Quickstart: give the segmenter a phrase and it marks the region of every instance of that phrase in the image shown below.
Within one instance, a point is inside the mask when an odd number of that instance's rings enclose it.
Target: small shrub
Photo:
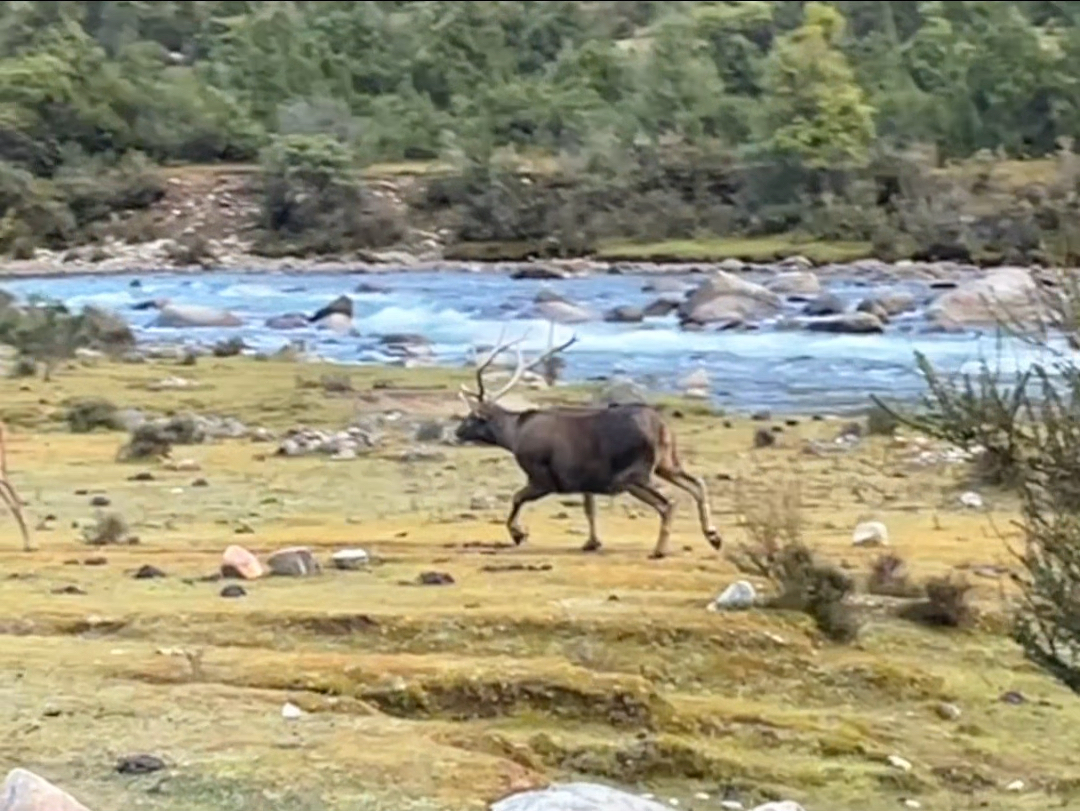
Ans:
[[[163,421],[145,422],[136,427],[132,432],[129,441],[119,449],[117,456],[118,461],[124,462],[169,456],[173,445],[197,444],[205,440],[205,433],[194,418],[188,415],[178,415]]]
[[[925,592],[922,588],[911,582],[905,569],[907,564],[896,554],[887,553],[880,556],[872,563],[867,585],[867,591],[872,594],[883,596],[906,598],[922,596]]]
[[[131,541],[128,525],[124,518],[116,513],[107,513],[99,516],[94,525],[83,528],[83,538],[87,544],[96,546],[126,543]]]
[[[123,430],[124,426],[119,416],[117,405],[103,398],[88,398],[74,403],[68,408],[65,418],[71,431],[75,433],[89,433],[100,428],[107,430]]]
[[[38,370],[38,365],[33,359],[25,356],[21,356],[16,359],[9,372],[10,377],[15,378],[23,378],[36,377]]]
[[[216,259],[207,239],[200,234],[191,234],[182,236],[170,244],[167,249],[167,253],[171,262],[178,266],[185,267],[197,266],[207,268],[212,266]]]
[[[973,586],[965,580],[947,576],[930,579],[925,586],[926,599],[902,609],[900,615],[904,618],[917,623],[937,627],[963,628],[970,626],[975,616],[968,600],[968,593]]]
[[[895,432],[899,425],[899,421],[894,414],[877,404],[874,404],[868,411],[866,416],[867,424],[867,435],[882,436],[892,436]]]
[[[793,542],[767,552],[760,546],[740,549],[730,554],[729,558],[745,573],[766,577],[778,587],[778,594],[766,601],[764,605],[775,609],[799,611],[813,618],[818,629],[832,641],[847,643],[855,640],[859,632],[859,619],[846,598],[854,591],[854,580],[834,566],[817,561],[811,550],[800,542]]]

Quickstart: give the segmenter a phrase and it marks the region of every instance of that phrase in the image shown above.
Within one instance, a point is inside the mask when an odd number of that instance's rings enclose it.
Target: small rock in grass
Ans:
[[[164,761],[155,756],[147,754],[138,754],[121,757],[116,765],[116,771],[121,774],[149,774],[164,769],[165,765]]]
[[[165,572],[154,566],[149,564],[145,564],[133,574],[134,579],[147,579],[162,578],[166,577]]]
[[[455,582],[453,577],[448,573],[433,571],[427,571],[421,573],[418,577],[418,583],[422,585],[449,585]]]
[[[339,550],[330,557],[335,567],[342,570],[357,570],[366,566],[370,561],[370,556],[366,550],[357,548]]]
[[[753,606],[757,596],[754,586],[746,580],[740,580],[731,584],[719,595],[715,599],[709,607],[713,610],[744,610]]]
[[[259,578],[265,574],[265,569],[256,556],[246,549],[238,545],[230,545],[224,551],[220,569],[222,577],[227,577],[251,580]]]
[[[857,525],[853,533],[853,545],[862,546],[867,546],[888,545],[889,541],[887,528],[882,522],[874,521],[867,521]]]
[[[237,598],[246,596],[247,592],[243,587],[237,584],[229,584],[221,589],[220,596],[224,598]]]
[[[278,576],[291,576],[295,577],[312,575],[320,573],[321,568],[308,547],[290,547],[275,552],[266,560],[271,573]]]

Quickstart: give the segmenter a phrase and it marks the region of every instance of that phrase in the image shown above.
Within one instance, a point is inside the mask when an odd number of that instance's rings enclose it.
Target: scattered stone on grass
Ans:
[[[715,611],[720,610],[743,610],[751,608],[755,603],[757,596],[754,586],[746,580],[740,580],[731,584],[720,593],[709,606],[709,610]]]
[[[67,585],[65,586],[56,588],[52,590],[51,594],[62,595],[85,595],[88,593],[77,585]]]
[[[162,578],[166,577],[166,573],[159,568],[150,564],[143,564],[133,575],[133,579],[149,579]]]
[[[279,576],[291,576],[295,577],[312,575],[321,573],[321,567],[308,547],[289,547],[275,552],[268,557],[267,562],[271,574]]]
[[[488,564],[481,567],[481,571],[492,573],[525,571],[532,572],[542,572],[551,571],[554,567],[549,563],[535,564],[513,563],[507,564]]]
[[[762,448],[776,445],[776,434],[772,431],[766,428],[758,428],[755,432],[753,442],[754,448]]]
[[[580,782],[556,784],[540,789],[523,792],[501,799],[490,806],[490,811],[667,811],[668,806],[655,801],[599,784]]]
[[[889,541],[887,528],[882,522],[874,521],[866,521],[857,525],[853,533],[852,539],[853,545],[860,546],[869,546],[888,545]]]
[[[224,552],[220,569],[222,577],[251,580],[256,579],[264,575],[266,571],[262,564],[254,554],[241,546],[233,544],[227,547]]]
[[[334,456],[349,456],[349,451],[355,454],[376,448],[377,440],[374,432],[370,432],[359,426],[352,426],[344,430],[334,432],[315,429],[301,426],[287,431],[276,452],[280,456],[295,457],[316,454],[322,454]]]
[[[449,585],[455,582],[454,578],[449,574],[444,572],[431,571],[421,572],[417,579],[418,585]]]
[[[238,584],[230,584],[223,587],[220,592],[220,596],[224,598],[238,598],[246,596],[247,592],[243,587]]]
[[[288,720],[296,720],[300,718],[305,714],[303,710],[290,702],[286,702],[282,707],[281,714],[283,719]]]
[[[336,568],[342,570],[358,570],[367,566],[370,562],[370,556],[366,550],[358,548],[338,550],[331,557],[331,561]]]
[[[121,774],[137,775],[148,774],[164,769],[166,765],[162,759],[153,755],[145,754],[135,754],[121,757],[117,762],[116,771]]]

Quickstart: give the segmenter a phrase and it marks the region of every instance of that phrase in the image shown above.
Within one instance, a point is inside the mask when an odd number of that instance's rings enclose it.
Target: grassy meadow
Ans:
[[[0,415],[7,424],[10,478],[27,503],[35,550],[25,553],[12,520],[0,522],[0,701],[6,720],[0,759],[55,780],[94,810],[134,808],[158,810],[477,809],[512,791],[574,776],[609,782],[696,809],[720,808],[719,800],[795,799],[812,811],[882,811],[903,807],[1015,811],[1080,805],[1080,756],[1069,743],[1080,720],[1080,702],[1024,660],[1005,632],[1012,505],[1005,495],[982,490],[988,511],[963,507],[964,466],[918,463],[915,438],[867,437],[850,451],[833,443],[842,422],[801,418],[793,425],[712,414],[699,403],[666,402],[687,468],[706,478],[717,526],[731,549],[769,522],[793,524],[820,555],[863,579],[880,550],[852,546],[852,529],[860,520],[881,520],[915,580],[959,571],[969,578],[980,621],[970,629],[928,629],[896,617],[889,598],[858,595],[864,628],[854,645],[827,642],[804,615],[770,610],[707,612],[709,600],[741,574],[701,538],[690,498],[678,490],[670,559],[648,560],[659,524],[654,512],[626,496],[597,500],[603,551],[583,555],[586,522],[577,497],[550,497],[523,509],[529,543],[510,549],[504,524],[510,495],[525,480],[505,451],[415,441],[416,425],[461,414],[456,371],[351,369],[351,392],[318,383],[341,368],[274,360],[201,358],[194,367],[170,363],[70,365],[52,378],[0,380]],[[236,438],[173,448],[172,463],[115,461],[123,432],[70,433],[62,418],[70,401],[104,395],[122,408],[224,415],[279,432],[299,424],[336,430],[354,419],[381,420],[378,447],[349,461],[274,456],[275,444]],[[264,558],[283,546],[308,545],[325,566],[320,576],[245,581],[246,597],[227,599],[214,579],[224,548],[237,542]],[[123,514],[139,543],[89,547],[78,531],[100,511]],[[116,758],[133,753],[156,754],[168,768],[142,777],[116,774]],[[374,559],[363,571],[337,571],[328,564],[333,550],[362,546]],[[185,390],[154,390],[153,382],[178,375],[194,383]],[[773,446],[754,449],[755,430],[782,427]],[[452,575],[451,585],[418,585],[419,574],[434,571]],[[165,578],[134,579],[133,572],[147,563],[163,570]],[[286,700],[307,711],[294,721],[280,714]],[[586,391],[557,389],[559,398],[583,397]],[[527,392],[537,403],[557,395]]]

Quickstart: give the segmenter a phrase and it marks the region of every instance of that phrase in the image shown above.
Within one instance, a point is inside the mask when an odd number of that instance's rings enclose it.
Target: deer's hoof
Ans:
[[[667,557],[667,552],[659,550],[654,550],[649,554],[649,559],[654,560],[659,560],[663,559]]]
[[[600,541],[595,539],[591,539],[583,545],[582,550],[584,553],[600,551],[602,545]]]
[[[511,530],[510,535],[515,546],[519,546],[528,539],[528,533],[521,530]]]
[[[723,540],[719,532],[714,529],[706,532],[706,538],[709,544],[717,551],[721,550],[723,544]]]

